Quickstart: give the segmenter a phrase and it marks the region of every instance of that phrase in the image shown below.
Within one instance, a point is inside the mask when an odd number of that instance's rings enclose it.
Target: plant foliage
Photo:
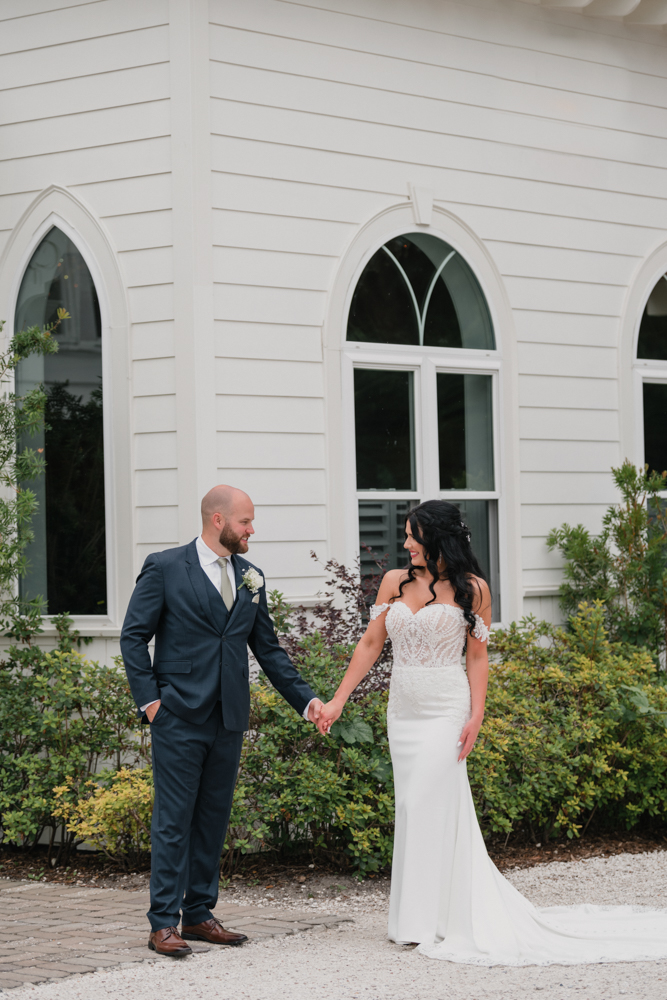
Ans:
[[[565,558],[565,580],[560,589],[561,606],[568,616],[574,614],[581,602],[603,601],[605,627],[611,640],[647,648],[658,656],[667,650],[667,509],[659,494],[667,488],[667,473],[651,473],[626,462],[619,468],[612,469],[615,484],[621,495],[621,502],[609,507],[604,516],[601,533],[595,537],[581,523],[575,527],[564,524],[550,533],[547,542],[550,549],[558,549]]]
[[[65,614],[53,618],[59,637],[58,648],[49,652],[29,641],[11,646],[0,663],[0,821],[4,840],[29,847],[37,844],[45,830],[49,832],[49,859],[63,860],[83,835],[64,826],[63,801],[75,802],[87,792],[87,784],[102,766],[130,764],[147,759],[147,749],[122,664],[109,668],[88,660],[75,647],[78,634],[71,629],[71,620]],[[56,848],[56,836],[60,826],[61,838]],[[65,786],[68,795],[54,790]]]
[[[23,485],[43,472],[46,463],[38,450],[26,447],[20,450],[16,443],[22,435],[33,435],[44,426],[45,393],[43,387],[36,387],[20,397],[9,390],[16,368],[20,361],[34,354],[46,355],[57,352],[58,344],[53,332],[62,321],[70,318],[65,309],[58,309],[58,320],[46,328],[34,327],[16,334],[11,341],[7,350],[0,354],[0,630],[10,629],[19,639],[22,626],[18,618],[27,616],[32,619],[29,629],[40,619],[41,602],[37,600],[22,605],[18,597],[17,580],[26,570],[25,549],[33,537],[30,522],[37,505],[35,494]],[[4,324],[0,323],[0,336]]]

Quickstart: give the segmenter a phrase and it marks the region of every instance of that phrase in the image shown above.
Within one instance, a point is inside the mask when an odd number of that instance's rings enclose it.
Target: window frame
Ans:
[[[13,331],[16,305],[23,276],[37,248],[49,230],[55,226],[63,231],[77,247],[90,271],[99,300],[102,338],[102,375],[105,404],[103,412],[105,482],[105,533],[107,568],[107,613],[99,615],[72,615],[74,626],[82,635],[110,639],[117,638],[136,575],[134,561],[134,514],[132,502],[132,444],[130,430],[130,393],[129,320],[125,287],[115,251],[108,235],[90,209],[64,188],[54,185],[40,193],[28,208],[13,231],[3,254],[0,272],[0,289],[9,305],[4,337],[8,343]],[[50,638],[57,633],[48,615],[44,617],[43,635]]]
[[[661,384],[667,384],[667,359],[647,359],[638,357],[640,329],[647,303],[658,282],[663,279],[667,271],[663,263],[660,272],[650,283],[642,296],[641,305],[635,318],[635,325],[632,348],[632,376],[634,385],[635,435],[634,449],[635,453],[635,464],[642,469],[645,462],[644,404],[644,383]],[[658,495],[667,500],[667,488]]]

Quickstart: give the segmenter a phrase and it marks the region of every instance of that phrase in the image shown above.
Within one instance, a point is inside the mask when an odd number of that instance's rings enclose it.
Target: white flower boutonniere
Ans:
[[[252,594],[256,594],[260,588],[264,585],[264,579],[255,569],[249,568],[243,575],[239,590],[245,585]]]

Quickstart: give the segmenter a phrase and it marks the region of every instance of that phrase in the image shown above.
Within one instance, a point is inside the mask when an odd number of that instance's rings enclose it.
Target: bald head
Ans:
[[[210,490],[203,498],[201,504],[202,526],[202,538],[207,545],[221,556],[225,556],[236,553],[244,553],[248,551],[248,539],[254,532],[252,525],[254,518],[254,507],[249,496],[243,491],[228,485],[218,485]]]
[[[245,501],[249,503],[250,499],[246,493],[236,488],[226,485],[219,485],[212,488],[203,498],[201,502],[201,511],[202,521],[205,526],[215,513],[220,513],[226,520],[232,513],[239,502]]]

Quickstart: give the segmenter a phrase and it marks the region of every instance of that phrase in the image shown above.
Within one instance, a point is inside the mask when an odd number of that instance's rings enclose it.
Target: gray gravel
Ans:
[[[488,969],[431,961],[408,949],[386,941],[386,883],[381,881],[357,895],[340,893],[333,908],[330,894],[327,899],[294,900],[293,908],[325,907],[355,920],[338,928],[252,943],[240,949],[209,952],[178,963],[166,960],[13,991],[11,997],[44,1000],[167,1000],[178,997],[253,1000],[487,1000],[521,1000],[538,995],[560,1000],[576,997],[585,1000],[609,1000],[621,996],[637,1000],[667,1000],[667,961],[574,967]],[[667,851],[544,865],[508,873],[511,881],[537,905],[569,904],[584,901],[596,903],[628,903],[667,907]],[[238,892],[238,902],[253,902],[285,909],[286,899],[269,900],[265,888]]]

